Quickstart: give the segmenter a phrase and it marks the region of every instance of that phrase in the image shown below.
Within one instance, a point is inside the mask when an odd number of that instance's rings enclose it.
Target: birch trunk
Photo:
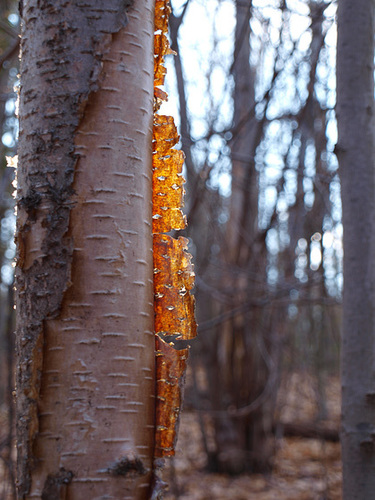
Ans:
[[[348,0],[340,0],[338,7],[337,107],[339,138],[337,148],[342,188],[344,239],[344,273],[342,369],[342,431],[343,469],[343,500],[363,500],[373,498],[375,487],[375,377],[374,353],[375,345],[374,235],[375,194],[374,175],[374,2],[362,0],[355,2]]]
[[[151,211],[151,159],[153,84],[153,0],[96,0],[70,3],[64,0],[27,0],[23,10],[19,162],[17,203],[18,217],[17,229],[18,257],[17,269],[18,431],[18,480],[19,498],[62,499],[95,499],[104,498],[149,499],[152,473],[155,395],[154,360]]]

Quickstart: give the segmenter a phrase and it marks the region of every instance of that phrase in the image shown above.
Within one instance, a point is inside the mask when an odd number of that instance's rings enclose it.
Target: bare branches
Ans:
[[[195,53],[188,47],[190,57],[200,61],[200,67],[184,72],[184,39],[177,36],[182,22],[191,23],[187,1],[171,24],[171,38],[183,58],[175,61],[181,120],[182,140],[187,157],[186,166],[190,192],[188,233],[197,252],[197,289],[202,349],[200,354],[210,390],[204,402],[206,412],[214,420],[216,445],[215,458],[219,463],[229,438],[243,442],[248,439],[239,433],[238,420],[257,438],[247,456],[256,457],[256,450],[267,448],[266,439],[273,431],[262,417],[273,410],[283,342],[302,355],[301,340],[313,343],[316,355],[323,359],[321,332],[326,332],[326,322],[338,311],[340,282],[335,276],[340,270],[339,228],[332,209],[336,171],[329,128],[333,113],[331,48],[325,42],[333,17],[326,15],[327,3],[310,2],[302,14],[283,1],[269,13],[264,6],[243,1],[215,3],[205,19],[205,28],[212,30],[214,41],[208,42],[210,53],[201,45]],[[225,3],[230,28],[224,49],[213,17]],[[249,459],[245,467],[264,467],[261,457]],[[189,0],[189,6],[204,9],[204,2]],[[222,467],[235,468],[229,459]],[[317,360],[311,353],[310,365]],[[197,81],[204,86],[197,92]]]

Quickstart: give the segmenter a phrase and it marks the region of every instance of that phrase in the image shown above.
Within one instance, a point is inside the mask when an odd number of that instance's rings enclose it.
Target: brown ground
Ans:
[[[175,459],[168,462],[164,472],[164,478],[169,484],[169,490],[165,496],[165,500],[320,500],[341,500],[341,469],[339,444],[315,439],[289,438],[281,438],[277,440],[277,450],[274,471],[270,476],[254,475],[244,475],[233,477],[205,472],[206,458],[201,446],[200,431],[196,412],[190,409],[183,411]],[[318,405],[316,401],[322,401],[322,395],[318,391],[316,382],[300,374],[295,374],[288,378],[281,391],[278,404],[279,409],[278,418],[283,422],[316,422],[319,412],[326,411],[326,420],[319,419],[319,424],[338,429],[340,405],[339,392],[339,382],[337,378],[326,378],[323,385],[325,405]],[[10,500],[11,496],[5,480],[7,475],[4,461],[6,451],[3,447],[0,451],[0,500]],[[4,408],[0,408],[0,438],[4,438],[6,424]]]
[[[274,472],[267,477],[260,475],[244,475],[233,477],[216,474],[210,474],[204,471],[205,459],[200,442],[200,431],[197,419],[197,414],[192,411],[185,411],[182,416],[176,455],[166,467],[164,478],[170,485],[165,500],[301,500],[341,500],[341,479],[340,444],[314,439],[278,438]],[[318,397],[314,383],[294,374],[289,380],[281,394],[280,405],[280,419],[285,422],[308,421],[313,422],[319,409],[317,403]],[[327,379],[325,383],[326,409],[326,420],[320,420],[321,424],[339,429],[339,383],[337,379]]]

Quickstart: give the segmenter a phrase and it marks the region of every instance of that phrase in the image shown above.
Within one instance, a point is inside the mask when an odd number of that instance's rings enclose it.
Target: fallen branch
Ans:
[[[326,441],[335,442],[339,442],[339,433],[338,429],[334,428],[325,427],[321,425],[311,422],[289,423],[280,423],[280,422],[275,425],[275,431],[276,435],[280,435],[280,434],[284,437],[298,437],[312,439],[321,439]]]

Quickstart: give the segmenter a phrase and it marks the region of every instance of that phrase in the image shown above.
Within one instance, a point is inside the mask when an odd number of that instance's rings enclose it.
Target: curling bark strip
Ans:
[[[172,342],[166,342],[162,337],[166,336],[181,340],[190,340],[196,336],[196,326],[194,314],[194,298],[190,293],[194,283],[194,274],[190,255],[186,252],[188,240],[182,237],[175,239],[164,233],[185,228],[186,220],[182,212],[184,190],[183,185],[185,181],[182,175],[184,156],[183,152],[172,148],[179,142],[179,137],[172,117],[157,114],[158,109],[168,95],[158,87],[163,85],[166,72],[164,65],[164,56],[172,53],[167,37],[170,9],[168,0],[155,0],[155,20],[154,101],[153,154],[153,231],[154,275],[154,300],[156,344],[156,416],[155,457],[165,457],[174,455],[180,409],[182,402],[183,382],[188,354],[188,348],[178,350]]]

